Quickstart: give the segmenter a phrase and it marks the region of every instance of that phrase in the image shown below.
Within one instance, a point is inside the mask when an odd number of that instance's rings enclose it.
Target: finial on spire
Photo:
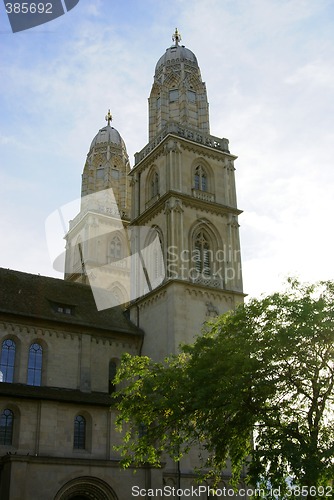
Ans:
[[[112,116],[110,112],[110,108],[108,111],[108,113],[105,117],[105,119],[108,123],[108,126],[110,126],[110,122],[112,121]]]
[[[181,35],[178,30],[179,29],[175,28],[175,32],[172,37],[173,43],[174,41],[177,47],[178,45],[181,40]]]

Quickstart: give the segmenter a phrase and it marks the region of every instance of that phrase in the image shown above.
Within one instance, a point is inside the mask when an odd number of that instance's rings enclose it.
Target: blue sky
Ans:
[[[147,99],[150,92],[156,62],[171,43],[171,35],[177,25],[182,35],[182,42],[196,54],[207,89],[210,106],[211,134],[229,138],[232,153],[238,155],[236,175],[239,207],[245,212],[239,217],[245,292],[253,296],[279,289],[285,277],[292,274],[304,280],[332,279],[334,274],[332,233],[334,164],[334,3],[328,0],[196,0],[145,1],[80,0],[79,5],[67,14],[45,25],[16,34],[12,34],[2,3],[0,7],[0,236],[0,266],[29,272],[61,277],[52,267],[47,248],[44,228],[45,220],[52,211],[80,196],[81,174],[91,140],[104,123],[105,112],[110,108],[114,117],[113,124],[125,139],[132,166],[134,153],[146,144],[148,136]]]

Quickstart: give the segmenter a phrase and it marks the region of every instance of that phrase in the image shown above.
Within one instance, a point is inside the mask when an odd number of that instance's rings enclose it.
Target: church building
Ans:
[[[237,207],[234,163],[237,157],[231,153],[228,140],[211,135],[207,94],[196,56],[181,43],[181,37],[177,29],[173,36],[173,43],[157,62],[149,102],[149,127],[148,142],[136,155],[131,168],[123,138],[114,127],[110,110],[106,117],[107,124],[100,129],[90,145],[83,171],[80,212],[70,222],[66,236],[65,275],[63,280],[0,268],[0,500],[129,500],[142,490],[141,498],[150,498],[149,489],[160,490],[165,486],[187,488],[196,487],[196,451],[177,464],[167,461],[162,468],[120,469],[118,453],[114,449],[122,438],[114,429],[115,412],[109,396],[117,390],[113,379],[123,353],[149,356],[157,361],[177,352],[179,344],[192,342],[207,320],[234,308],[243,301],[238,216],[241,212]],[[222,478],[222,485],[228,485],[229,471]]]

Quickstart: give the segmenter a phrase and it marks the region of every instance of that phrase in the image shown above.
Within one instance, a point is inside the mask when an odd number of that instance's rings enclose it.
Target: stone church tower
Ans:
[[[131,172],[133,190],[131,226],[151,226],[158,232],[163,253],[163,262],[152,261],[153,275],[165,277],[161,284],[136,300],[130,305],[131,320],[145,331],[143,354],[159,359],[177,351],[179,344],[191,342],[206,320],[233,308],[243,300],[238,218],[240,211],[237,207],[234,167],[235,156],[229,152],[229,140],[210,135],[209,108],[205,84],[202,80],[199,66],[194,53],[179,43],[182,39],[176,29],[173,39],[174,44],[168,48],[156,65],[153,85],[149,99],[149,142],[135,157],[135,164]]]
[[[82,176],[81,203],[80,213],[72,220],[66,238],[65,280],[87,283],[89,271],[102,269],[108,272],[106,288],[109,296],[107,307],[128,303],[130,296],[129,282],[130,270],[126,260],[128,253],[128,239],[126,231],[130,218],[131,189],[129,176],[130,166],[125,144],[118,131],[110,125],[112,117],[109,111],[106,117],[107,126],[101,128],[92,141],[87,157]]]
[[[206,89],[196,57],[192,51],[180,44],[181,37],[177,29],[173,36],[173,44],[157,62],[153,84],[149,99],[149,142],[135,157],[135,164],[131,171],[124,142],[117,130],[112,127],[110,111],[106,117],[108,124],[98,132],[91,145],[83,172],[81,212],[70,224],[67,240],[65,279],[89,283],[96,292],[95,297],[106,308],[122,303],[128,306],[131,320],[145,331],[143,353],[155,359],[162,359],[167,355],[176,352],[180,343],[189,343],[200,331],[205,321],[234,307],[243,300],[238,218],[234,169],[235,156],[229,152],[229,140],[210,135],[209,107]],[[159,250],[151,243],[154,239],[159,242]]]

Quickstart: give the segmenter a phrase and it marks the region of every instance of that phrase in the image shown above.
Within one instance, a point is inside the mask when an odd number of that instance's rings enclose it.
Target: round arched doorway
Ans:
[[[86,476],[73,479],[64,485],[62,487],[57,493],[54,500],[118,500],[116,495],[110,486],[100,478]]]

